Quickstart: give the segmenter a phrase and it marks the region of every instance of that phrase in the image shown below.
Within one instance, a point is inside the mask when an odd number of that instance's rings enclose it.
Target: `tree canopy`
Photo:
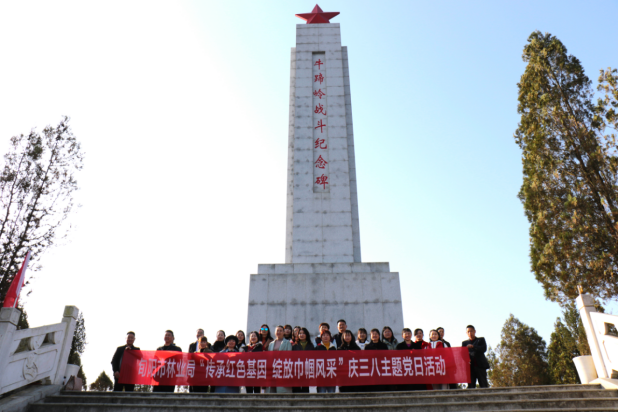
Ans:
[[[578,296],[577,286],[581,285],[585,291],[603,299],[617,297],[617,253],[618,249],[617,204],[617,144],[616,140],[617,120],[617,70],[601,71],[599,90],[606,95],[594,102],[594,90],[579,60],[567,53],[567,49],[557,37],[537,31],[530,34],[522,59],[528,63],[519,83],[518,109],[521,119],[515,134],[516,141],[522,150],[523,182],[519,195],[530,224],[530,253],[532,270],[544,289],[546,298],[564,303]]]
[[[33,130],[27,135],[15,136],[11,138],[9,151],[4,157],[4,162],[0,170],[0,304],[4,301],[4,297],[28,250],[33,251],[29,269],[37,269],[37,263],[45,251],[54,244],[64,232],[61,225],[69,215],[74,206],[72,194],[78,188],[75,174],[82,168],[83,156],[79,143],[71,131],[68,118],[64,117],[56,127],[48,126],[40,134]]]
[[[109,391],[113,390],[113,383],[109,376],[103,370],[95,381],[90,385],[90,391]]]
[[[536,330],[521,322],[512,313],[502,328],[500,344],[493,350],[489,350],[489,358],[490,368],[488,377],[493,386],[501,387],[543,385],[550,384],[547,359],[546,344]]]

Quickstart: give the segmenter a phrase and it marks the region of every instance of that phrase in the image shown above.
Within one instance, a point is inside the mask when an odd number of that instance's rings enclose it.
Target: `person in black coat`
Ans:
[[[476,388],[476,382],[479,381],[480,388],[485,388],[489,387],[488,383],[486,370],[489,368],[489,364],[485,354],[487,347],[484,337],[477,337],[475,327],[468,324],[467,329],[468,340],[462,342],[462,347],[467,347],[469,351],[470,361],[470,365],[471,381],[468,385],[467,389],[472,389]]]
[[[263,345],[259,340],[259,335],[257,331],[253,331],[249,333],[249,343],[241,349],[241,352],[247,352],[245,353],[256,352],[260,352],[264,351]],[[261,394],[261,387],[257,387],[246,387],[246,392],[249,394]]]
[[[301,327],[298,333],[298,339],[296,343],[292,347],[292,351],[308,351],[316,349],[314,345],[310,339],[310,334],[307,328]]]
[[[200,328],[196,332],[196,338],[197,340],[189,345],[188,353],[194,353],[198,351],[199,347],[199,343],[201,339],[204,335],[204,330]]]
[[[339,350],[339,348],[342,344],[342,337],[345,332],[347,329],[347,325],[345,320],[341,319],[337,322],[338,333],[334,335],[333,334],[334,341],[335,339],[336,346]]]
[[[216,335],[216,341],[212,344],[211,348],[214,352],[218,353],[224,350],[226,346],[225,345],[225,341],[226,335],[224,331],[223,330],[219,330]]]
[[[165,345],[158,348],[157,347],[157,351],[171,351],[182,352],[182,349],[174,344],[174,333],[170,330],[166,330],[164,338]],[[175,386],[155,385],[153,388],[153,392],[174,392]]]
[[[383,342],[380,339],[380,332],[379,330],[375,328],[371,330],[371,342],[365,346],[364,350],[389,350],[388,345]]]
[[[125,350],[140,350],[140,348],[134,346],[133,344],[135,340],[135,334],[132,330],[127,333],[126,344],[117,348],[115,353],[111,362],[113,370],[114,380],[114,386],[113,391],[123,391],[123,387],[125,391],[134,391],[135,385],[133,384],[129,384],[119,383],[118,380],[119,378],[123,355]]]
[[[366,344],[364,350],[389,350],[388,345],[381,341],[380,331],[375,328],[371,330],[370,336],[371,340],[370,343]],[[361,391],[375,392],[379,392],[386,391],[390,388],[384,385],[371,385],[367,386],[363,386]]]
[[[437,330],[440,336],[440,339],[443,343],[445,348],[451,348],[451,344],[447,341],[444,338],[444,336],[445,332],[443,327],[438,327]],[[456,389],[458,388],[456,383],[450,383],[449,386],[451,390]]]
[[[354,339],[352,332],[349,330],[347,330],[342,333],[341,332],[342,342],[338,349],[339,350],[362,350],[357,344]],[[359,391],[359,386],[340,386],[340,392],[355,392]]]
[[[321,342],[316,346],[314,350],[319,351],[336,351],[337,349],[333,342],[333,338],[329,330],[323,330],[321,334]],[[317,386],[317,393],[335,393],[335,386]]]
[[[196,353],[215,353],[210,349],[210,345],[208,342],[206,336],[201,336]],[[190,392],[195,393],[208,393],[210,386],[206,385],[207,386],[190,386]]]
[[[292,351],[310,351],[315,349],[314,345],[310,339],[310,334],[307,328],[301,326],[297,334],[297,339],[295,343],[292,348]],[[309,387],[293,387],[292,390],[293,393],[309,393]]]

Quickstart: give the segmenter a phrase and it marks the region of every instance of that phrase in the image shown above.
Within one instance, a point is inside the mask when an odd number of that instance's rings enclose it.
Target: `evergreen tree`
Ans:
[[[109,376],[103,371],[94,382],[90,386],[90,391],[113,391],[113,383]]]
[[[490,366],[488,377],[493,386],[500,387],[543,385],[549,384],[547,355],[545,342],[539,335],[536,330],[526,325],[510,314],[502,329],[500,343],[495,350],[490,349],[488,358]]]
[[[28,329],[29,327],[28,316],[25,310],[21,304],[17,307],[21,312],[17,327],[18,330]]]
[[[578,296],[577,286],[581,285],[585,291],[603,299],[617,297],[617,252],[618,248],[617,215],[617,152],[616,135],[607,131],[617,129],[617,70],[602,72],[600,90],[607,94],[594,105],[591,83],[578,59],[567,54],[567,49],[556,37],[536,31],[531,34],[524,49],[523,58],[527,65],[519,83],[518,110],[521,120],[515,134],[515,138],[523,153],[523,183],[519,195],[530,223],[530,254],[532,271],[543,287],[546,298],[564,303]]]
[[[548,362],[550,379],[553,384],[581,384],[575,367],[572,359],[580,355],[576,346],[576,340],[571,336],[568,328],[562,323],[560,318],[557,318],[555,325],[555,330],[551,335],[550,343],[548,347]]]
[[[87,379],[82,367],[81,356],[85,350],[87,344],[86,337],[85,321],[82,312],[80,312],[77,319],[74,335],[72,340],[72,344],[68,359],[68,363],[80,366],[77,376],[82,379],[83,389],[87,390]]]
[[[581,384],[573,360],[574,357],[591,354],[583,324],[579,314],[574,304],[571,303],[563,309],[563,320],[557,318],[555,325],[555,331],[552,333],[550,343],[548,347],[548,359],[550,379],[553,384]]]

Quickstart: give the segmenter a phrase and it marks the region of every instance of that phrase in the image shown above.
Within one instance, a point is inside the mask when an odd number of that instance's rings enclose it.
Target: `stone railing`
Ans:
[[[619,364],[619,342],[617,336],[617,326],[618,316],[597,312],[594,306],[594,300],[589,294],[581,294],[576,300],[577,309],[579,310],[591,352],[591,356],[581,356],[574,359],[579,375],[580,379],[583,384],[598,382],[616,386],[617,378],[617,372]]]
[[[21,330],[16,330],[21,311],[13,308],[2,308],[0,312],[0,394],[10,391],[40,380],[45,384],[63,384],[73,337],[79,310],[74,306],[65,306],[62,321],[57,324]]]

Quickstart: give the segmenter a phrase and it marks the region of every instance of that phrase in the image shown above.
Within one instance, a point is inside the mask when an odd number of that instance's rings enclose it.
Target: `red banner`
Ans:
[[[118,382],[126,384],[197,386],[215,385],[220,386],[284,387],[380,385],[391,384],[429,384],[468,383],[470,379],[469,358],[468,349],[463,347],[441,349],[377,351],[282,351],[247,353],[186,353],[162,351],[125,350]]]

